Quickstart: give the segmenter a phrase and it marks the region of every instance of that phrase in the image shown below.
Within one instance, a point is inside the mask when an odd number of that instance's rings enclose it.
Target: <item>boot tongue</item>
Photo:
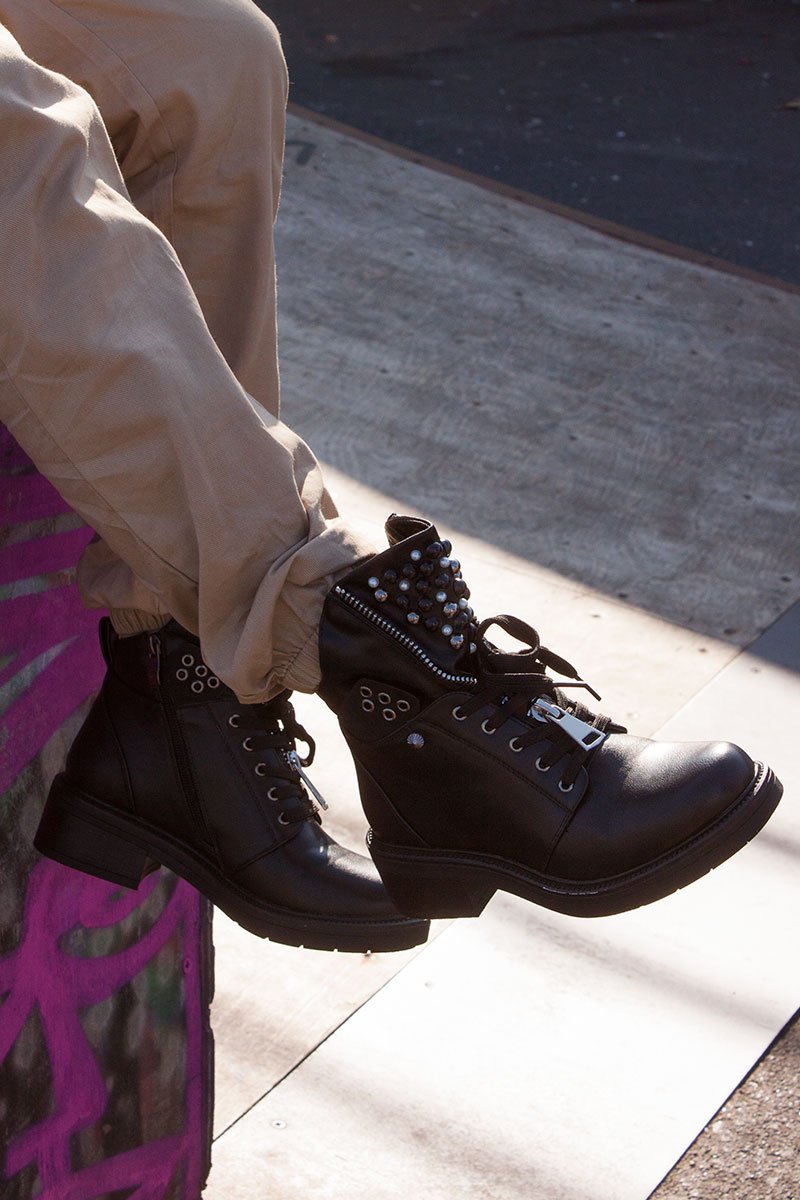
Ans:
[[[387,520],[385,529],[390,548],[359,566],[341,585],[425,650],[436,665],[449,673],[474,674],[470,647],[475,641],[475,625],[469,601],[469,588],[461,576],[460,563],[451,557],[451,544],[441,537],[432,523],[422,518],[392,514]]]
[[[390,547],[419,533],[425,533],[430,534],[430,540],[438,540],[438,534],[434,526],[426,519],[392,513],[385,523],[385,533]]]

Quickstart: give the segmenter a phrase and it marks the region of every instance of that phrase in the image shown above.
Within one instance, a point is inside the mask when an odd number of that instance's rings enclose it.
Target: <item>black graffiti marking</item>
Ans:
[[[295,147],[299,148],[295,158],[295,163],[301,167],[307,165],[317,148],[315,143],[298,139],[292,139],[285,142],[286,148]]]

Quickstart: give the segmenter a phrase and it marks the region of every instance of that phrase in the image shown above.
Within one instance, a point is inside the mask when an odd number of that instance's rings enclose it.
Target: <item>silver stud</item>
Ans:
[[[407,615],[407,619],[409,623],[413,624],[417,624],[419,621],[419,614],[415,612],[408,612]]]
[[[191,686],[191,690],[196,693],[202,693],[204,690],[204,684],[198,680],[192,682]]]
[[[411,586],[410,581],[406,579],[401,579],[398,585],[400,592],[408,592]]]
[[[368,586],[373,589],[379,588],[380,581],[377,576],[371,576],[368,580]]]
[[[415,549],[411,551],[410,556],[412,562],[419,562],[422,558],[422,553],[419,549]]]
[[[445,616],[450,617],[454,616],[459,611],[457,603],[449,602],[444,605],[443,611]]]
[[[411,747],[417,749],[423,748],[425,744],[425,739],[421,734],[414,732],[407,737],[407,744]]]
[[[457,573],[460,569],[461,565],[459,560],[452,558],[450,561],[450,565],[452,572]]]
[[[450,644],[454,649],[459,649],[463,646],[464,642],[464,637],[461,635],[456,635],[450,638]]]
[[[449,569],[451,561],[450,558],[445,556],[439,559],[439,564],[442,569]]]
[[[379,602],[385,602],[388,598],[388,592],[381,588],[379,588],[375,591],[374,596],[375,600]]]
[[[453,628],[451,624],[446,624],[441,627],[441,634],[445,637],[450,637],[453,633]]]
[[[435,598],[438,603],[443,604],[447,601],[447,593],[444,591],[440,591],[436,593]]]
[[[461,597],[458,601],[458,607],[463,611],[468,608],[468,602],[465,597]]]
[[[470,653],[474,654],[475,653],[477,652],[477,644],[471,641],[470,646]]]
[[[176,678],[180,681],[185,681],[188,677],[188,671],[183,668],[179,668],[176,672]]]

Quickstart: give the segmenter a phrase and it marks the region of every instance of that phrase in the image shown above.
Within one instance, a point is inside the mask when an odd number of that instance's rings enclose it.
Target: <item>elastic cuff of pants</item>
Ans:
[[[113,628],[119,637],[123,638],[146,632],[156,631],[166,625],[171,618],[168,614],[155,614],[141,610],[133,609],[110,609],[108,614]]]

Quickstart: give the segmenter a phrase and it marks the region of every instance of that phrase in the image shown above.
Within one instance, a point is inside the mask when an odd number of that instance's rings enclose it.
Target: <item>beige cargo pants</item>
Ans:
[[[79,586],[88,605],[109,607],[122,633],[157,627],[170,614],[199,636],[209,666],[246,701],[266,700],[284,686],[311,691],[319,681],[316,632],[324,597],[334,580],[373,549],[339,519],[308,446],[280,421],[272,228],[280,196],[287,76],[277,30],[250,0],[0,0],[0,419],[65,499],[99,534],[79,565]]]

